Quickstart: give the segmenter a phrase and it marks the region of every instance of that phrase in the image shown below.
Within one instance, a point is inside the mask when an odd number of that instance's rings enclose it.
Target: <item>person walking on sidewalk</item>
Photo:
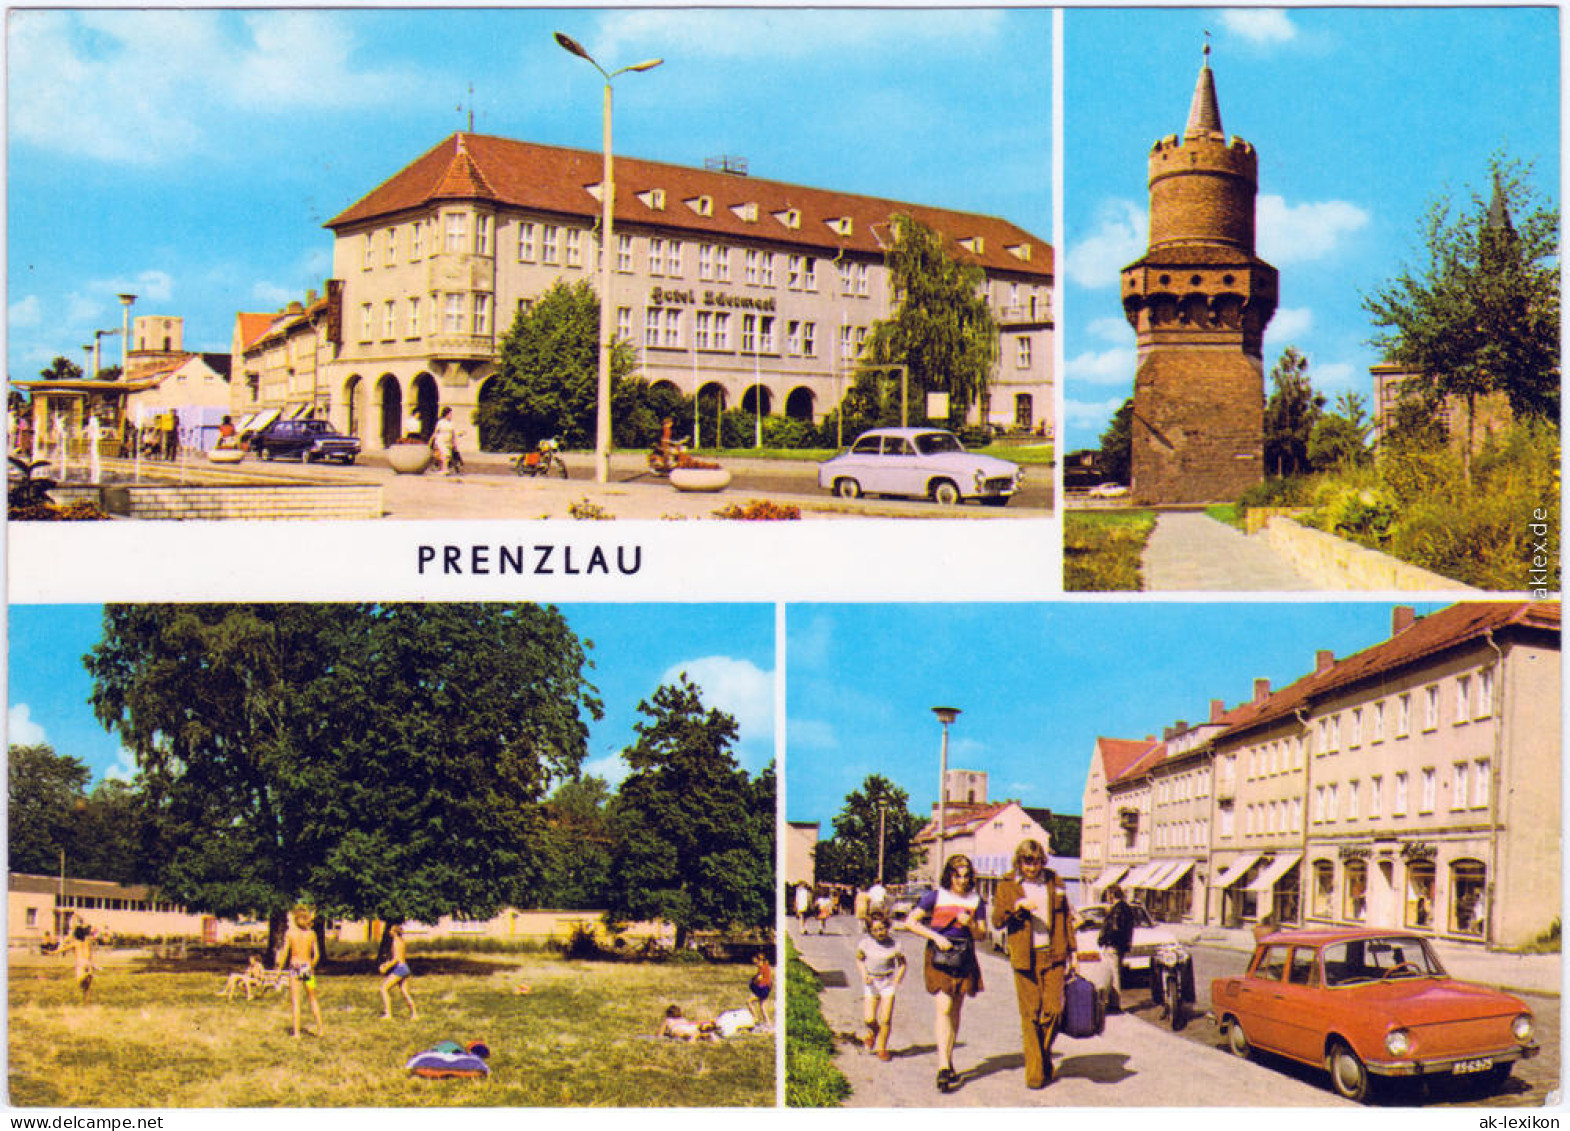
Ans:
[[[940,1065],[935,1082],[939,1092],[953,1091],[959,1081],[953,1067],[953,1053],[960,1024],[964,999],[982,992],[983,981],[975,949],[976,941],[986,936],[986,906],[974,890],[975,874],[970,857],[956,853],[945,862],[938,888],[924,894],[904,921],[904,928],[926,939],[924,970],[926,989],[935,998],[934,1030]]]
[[[1120,1010],[1124,961],[1132,945],[1136,916],[1126,899],[1122,887],[1114,883],[1105,891],[1109,906],[1097,940],[1105,961],[1109,962],[1113,973],[1111,985],[1113,995],[1118,1001]]]
[[[1040,1089],[1052,1082],[1051,1048],[1064,1007],[1065,982],[1073,962],[1072,914],[1055,873],[1047,867],[1045,848],[1036,840],[1027,839],[1016,846],[1011,877],[999,883],[992,918],[994,926],[1006,930],[1006,947],[1013,972],[1019,1008],[1027,1088]]]
[[[867,1030],[864,1044],[881,1060],[886,1061],[892,1059],[888,1047],[897,990],[906,975],[907,965],[906,960],[891,936],[891,922],[886,912],[881,910],[872,915],[869,922],[869,932],[859,943],[856,952],[856,966],[864,986],[864,1020]]]

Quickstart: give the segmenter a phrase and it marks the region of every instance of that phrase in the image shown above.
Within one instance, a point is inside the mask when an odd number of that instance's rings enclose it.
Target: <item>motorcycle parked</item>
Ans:
[[[514,470],[516,475],[534,477],[556,475],[563,479],[568,478],[568,471],[559,449],[559,442],[554,439],[541,440],[535,449],[518,455],[514,461]]]
[[[1182,1029],[1190,1016],[1196,997],[1192,957],[1188,949],[1179,943],[1162,944],[1152,957],[1150,972],[1150,984],[1153,1001],[1161,1008],[1161,1017],[1168,1022],[1173,1031]]]

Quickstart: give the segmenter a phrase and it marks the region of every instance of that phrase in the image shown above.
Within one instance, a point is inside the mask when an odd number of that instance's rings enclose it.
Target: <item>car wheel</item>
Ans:
[[[862,492],[859,482],[852,478],[841,478],[834,481],[834,492],[836,496],[846,499],[855,499],[861,496]]]
[[[1367,1098],[1370,1085],[1369,1075],[1363,1063],[1345,1043],[1337,1042],[1331,1049],[1329,1059],[1329,1069],[1332,1085],[1339,1095],[1355,1102],[1362,1102]]]
[[[346,467],[354,464],[356,460],[356,456],[350,455],[343,458],[343,462]]]
[[[1227,1029],[1227,1042],[1229,1050],[1236,1056],[1243,1059],[1250,1058],[1252,1047],[1240,1021],[1233,1017]]]
[[[264,461],[270,461],[272,457],[268,448],[264,445],[259,445],[257,449],[257,453],[260,459]]]
[[[944,479],[934,482],[931,487],[931,498],[940,505],[947,506],[957,505],[961,500],[959,488],[952,481]]]

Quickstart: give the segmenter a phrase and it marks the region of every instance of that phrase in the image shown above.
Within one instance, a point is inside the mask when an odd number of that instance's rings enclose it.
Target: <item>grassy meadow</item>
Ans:
[[[302,1037],[291,1037],[288,990],[229,1002],[219,995],[226,975],[244,961],[164,961],[102,952],[89,1005],[81,1006],[68,959],[13,954],[9,969],[9,1102],[21,1107],[137,1107],[700,1106],[773,1105],[775,1098],[774,1034],[745,1035],[717,1043],[686,1044],[652,1037],[668,1004],[679,1004],[688,1017],[706,1018],[746,1003],[749,964],[580,962],[552,954],[416,954],[411,987],[420,1016],[414,1022],[394,990],[394,1021],[381,1021],[380,980],[369,957],[331,963],[317,978],[326,1032],[321,1039],[311,1034],[308,1004],[302,1004]],[[483,1040],[491,1049],[488,1080],[429,1080],[413,1077],[402,1067],[410,1056],[442,1039]]]
[[[1147,509],[1069,510],[1064,514],[1064,590],[1069,591],[1135,591],[1141,588],[1141,556],[1155,524],[1155,513]]]

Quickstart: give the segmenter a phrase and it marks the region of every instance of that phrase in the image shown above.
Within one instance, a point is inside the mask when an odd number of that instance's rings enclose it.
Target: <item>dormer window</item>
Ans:
[[[596,183],[584,186],[586,193],[598,202],[603,202],[603,183]]]
[[[775,219],[788,229],[795,230],[800,229],[801,219],[800,209],[792,208],[773,213]]]
[[[1030,262],[1032,255],[1032,246],[1028,243],[1024,243],[1009,246],[1005,249],[1012,255],[1023,262]]]
[[[850,237],[853,233],[853,219],[847,216],[830,219],[826,221],[827,226],[837,234],[843,237]]]
[[[749,223],[756,223],[758,218],[758,205],[754,202],[748,202],[743,204],[731,206],[731,210],[741,221]]]
[[[985,242],[983,237],[979,236],[973,236],[958,240],[959,245],[967,251],[978,256],[985,254]]]
[[[648,208],[653,211],[664,211],[666,206],[665,190],[661,188],[655,188],[637,194],[637,198]]]
[[[713,202],[712,197],[705,195],[690,199],[685,202],[699,217],[711,217],[713,213]]]

